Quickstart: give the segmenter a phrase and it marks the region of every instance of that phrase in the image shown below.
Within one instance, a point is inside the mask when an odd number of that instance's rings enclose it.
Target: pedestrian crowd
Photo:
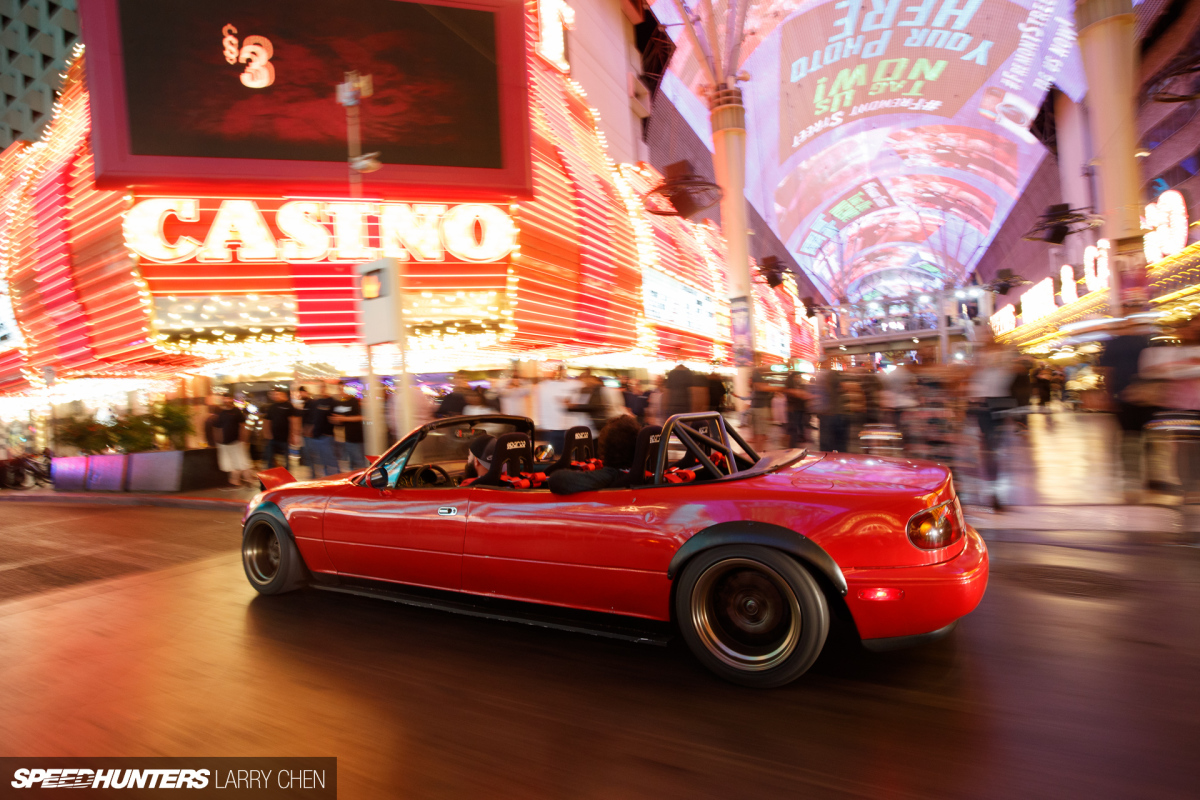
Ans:
[[[970,363],[926,364],[908,358],[878,370],[872,360],[865,366],[820,369],[813,375],[768,370],[760,361],[751,373],[748,397],[735,398],[731,376],[718,371],[695,371],[682,362],[650,380],[604,377],[588,368],[571,375],[564,366],[539,379],[470,380],[465,372],[453,375],[448,391],[434,401],[414,387],[414,425],[444,417],[501,413],[534,419],[539,440],[562,453],[567,430],[585,424],[599,437],[614,418],[628,417],[632,427],[661,424],[674,414],[716,410],[741,429],[755,450],[805,447],[838,452],[872,452],[869,433],[883,427],[898,433],[884,454],[936,460],[957,469],[970,469],[985,485],[994,487],[1001,467],[998,456],[1006,430],[1018,436],[1026,429],[1029,415],[1058,410],[1110,411],[1119,423],[1121,450],[1128,480],[1154,488],[1145,434],[1165,419],[1200,428],[1200,321],[1191,321],[1170,336],[1153,336],[1133,322],[1122,323],[1092,363],[1074,363],[1065,368],[990,342],[978,343]],[[205,430],[232,485],[252,482],[255,467],[250,446],[265,468],[289,464],[289,454],[297,453],[315,478],[366,467],[362,403],[345,383],[332,388],[319,381],[297,389],[295,400],[280,388],[251,416],[229,395],[213,408]],[[1200,478],[1200,464],[1189,457],[1167,470],[1177,484]]]

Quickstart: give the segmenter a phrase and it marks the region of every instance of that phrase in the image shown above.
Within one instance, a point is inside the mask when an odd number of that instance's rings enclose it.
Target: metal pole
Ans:
[[[716,180],[723,193],[721,203],[722,229],[727,242],[727,261],[729,273],[731,298],[746,297],[748,302],[750,342],[754,342],[753,294],[749,260],[748,218],[745,197],[745,153],[746,145],[745,112],[740,89],[735,86],[716,89],[710,99],[711,115],[714,149],[714,165]],[[753,366],[738,366],[735,378],[735,395],[748,398],[751,392],[750,379]]]
[[[380,383],[377,378],[373,363],[373,347],[367,344],[366,349],[365,403],[364,407],[366,426],[366,439],[369,455],[382,455],[388,447],[387,431],[383,409]]]
[[[361,101],[357,88],[358,78],[357,72],[349,72],[345,74],[346,83],[354,86],[353,102],[345,104],[347,119],[348,162],[350,192],[351,198],[362,198],[362,175],[354,166],[354,161],[362,155],[361,148],[361,134],[359,105]]]
[[[1074,7],[1078,40],[1088,82],[1089,123],[1093,128],[1100,187],[1100,212],[1104,219],[1103,233],[1112,245],[1109,255],[1111,312],[1114,317],[1124,316],[1124,306],[1131,305],[1139,308],[1146,304],[1145,267],[1140,224],[1140,170],[1136,157],[1137,138],[1135,104],[1138,71],[1134,13],[1130,0],[1079,0]]]
[[[396,343],[399,354],[399,372],[394,378],[394,389],[393,406],[397,435],[402,438],[414,427],[410,393],[411,389],[408,375],[406,345],[407,338],[404,305],[405,292],[404,287],[405,269],[404,262],[397,261],[395,270],[396,278],[396,307],[398,339]]]
[[[357,72],[351,71],[344,74],[345,81],[339,92],[339,99],[345,107],[347,121],[348,173],[350,196],[355,199],[362,198],[362,175],[355,165],[357,159],[362,155],[360,106],[362,97],[360,78]],[[382,455],[388,446],[386,425],[382,401],[382,387],[377,378],[373,362],[373,347],[365,344],[365,358],[366,362],[363,411],[368,455]]]

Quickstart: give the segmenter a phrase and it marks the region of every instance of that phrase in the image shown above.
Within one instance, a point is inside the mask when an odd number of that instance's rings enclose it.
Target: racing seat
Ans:
[[[648,425],[639,430],[635,446],[633,459],[631,468],[626,476],[614,485],[621,486],[643,485],[651,479],[661,441],[662,427],[657,425]],[[645,476],[648,471],[652,473],[649,479]]]
[[[529,436],[523,433],[511,433],[498,436],[489,448],[494,450],[488,472],[473,482],[471,486],[505,486],[517,488],[530,488],[540,485],[544,480],[544,473],[533,473],[532,445]]]
[[[559,458],[545,469],[545,473],[549,474],[561,469],[571,468],[592,470],[597,466],[593,464],[596,454],[591,429],[585,426],[576,426],[567,430],[565,434],[563,452]]]

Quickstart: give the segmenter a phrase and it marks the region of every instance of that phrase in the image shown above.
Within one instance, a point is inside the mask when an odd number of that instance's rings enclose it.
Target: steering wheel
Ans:
[[[421,486],[433,486],[447,484],[451,482],[451,478],[445,470],[439,466],[432,464],[427,464],[418,467],[412,477],[414,485]],[[432,480],[427,476],[432,473]]]

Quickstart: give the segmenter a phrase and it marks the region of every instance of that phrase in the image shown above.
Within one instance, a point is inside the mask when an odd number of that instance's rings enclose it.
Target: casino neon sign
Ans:
[[[199,229],[167,236],[167,225],[201,223],[201,202],[194,198],[147,198],[136,203],[126,214],[123,227],[127,247],[145,261],[167,264],[194,261],[202,263],[265,262],[311,263],[325,261],[369,261],[383,256],[405,261],[440,262],[450,257],[465,262],[496,262],[506,257],[516,246],[517,229],[509,215],[497,206],[471,203],[457,205],[295,200],[282,203],[274,212],[274,229],[254,199],[222,199],[201,238]]]

